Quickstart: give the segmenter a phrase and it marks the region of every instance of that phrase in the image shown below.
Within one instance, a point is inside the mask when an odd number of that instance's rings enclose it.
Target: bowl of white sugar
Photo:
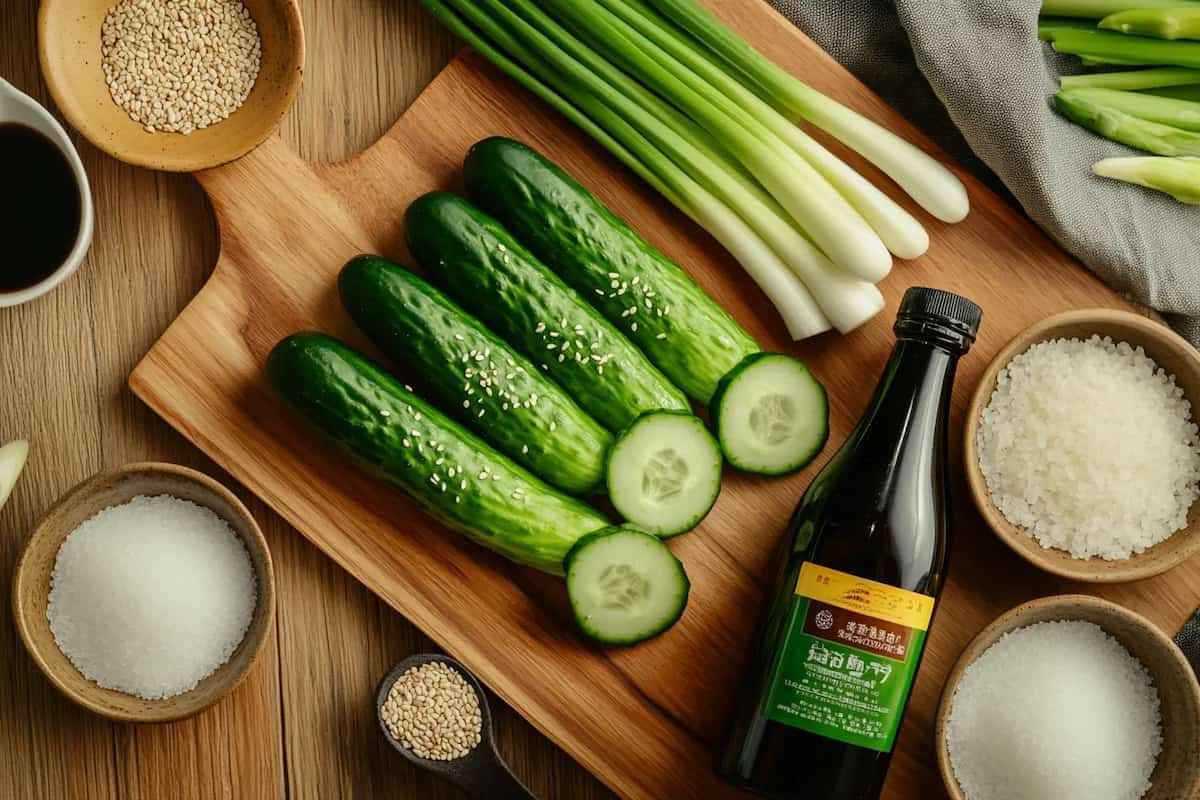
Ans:
[[[953,800],[1181,800],[1200,797],[1200,683],[1179,648],[1146,618],[1115,604],[1091,596],[1063,595],[1036,600],[1013,609],[988,626],[966,648],[946,681],[936,721],[936,746],[942,781]]]
[[[1032,326],[1013,339],[992,361],[977,387],[966,417],[964,455],[967,480],[975,504],[995,534],[1021,557],[1047,572],[1078,581],[1126,582],[1158,575],[1200,552],[1200,427],[1200,356],[1190,344],[1162,324],[1133,313],[1107,308],[1062,313]]]
[[[49,680],[71,700],[100,715],[123,722],[166,722],[194,715],[226,696],[245,678],[262,650],[274,620],[274,578],[268,546],[256,522],[238,498],[216,481],[194,470],[169,464],[143,463],[110,470],[82,483],[60,500],[36,525],[15,569],[12,600],[16,626],[27,650]]]

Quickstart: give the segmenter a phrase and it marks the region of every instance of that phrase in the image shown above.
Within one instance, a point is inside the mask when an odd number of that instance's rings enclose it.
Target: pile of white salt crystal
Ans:
[[[174,496],[139,496],[124,504],[108,508],[80,525],[64,542],[56,558],[47,614],[57,645],[82,674],[99,685],[148,699],[167,698],[189,690],[227,661],[245,635],[258,600],[255,574],[246,546],[226,522],[210,509]]]

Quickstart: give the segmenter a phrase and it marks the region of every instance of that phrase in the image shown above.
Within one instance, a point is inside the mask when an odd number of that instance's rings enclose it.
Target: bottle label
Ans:
[[[783,643],[773,669],[764,715],[769,719],[825,737],[882,752],[891,752],[934,608],[934,598],[806,562],[801,569]]]

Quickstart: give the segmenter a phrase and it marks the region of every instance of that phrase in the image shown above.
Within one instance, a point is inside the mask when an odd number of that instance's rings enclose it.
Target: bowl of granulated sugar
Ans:
[[[969,644],[946,679],[936,721],[936,751],[944,784],[952,800],[1185,800],[1200,797],[1200,684],[1180,649],[1148,619],[1113,603],[1086,595],[1063,595],[1039,599],[1014,608],[987,627]]]
[[[191,716],[219,701],[243,680],[260,653],[274,618],[274,584],[270,555],[263,535],[244,505],[226,487],[197,471],[169,464],[143,463],[118,468],[85,481],[66,495],[35,526],[14,573],[13,610],[18,631],[31,656],[52,683],[70,699],[102,716],[126,722],[164,722]]]

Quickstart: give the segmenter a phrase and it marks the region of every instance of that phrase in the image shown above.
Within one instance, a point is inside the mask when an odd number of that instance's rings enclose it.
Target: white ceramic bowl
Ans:
[[[94,212],[89,183],[81,161],[65,130],[49,112],[30,97],[0,78],[0,123],[17,123],[25,125],[41,133],[60,149],[71,168],[80,196],[80,216],[76,241],[63,263],[40,282],[15,292],[0,292],[0,307],[15,306],[42,296],[63,282],[78,269],[85,257],[92,240],[94,224]]]

